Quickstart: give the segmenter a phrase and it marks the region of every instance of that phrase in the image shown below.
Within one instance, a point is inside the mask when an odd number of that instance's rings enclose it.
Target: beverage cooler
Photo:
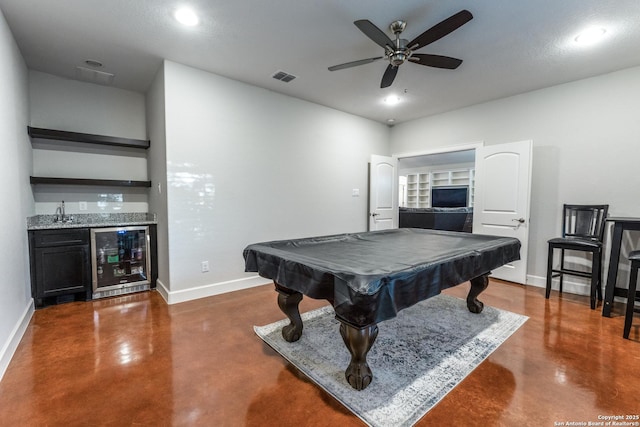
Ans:
[[[94,299],[142,291],[150,289],[151,281],[151,260],[149,226],[131,226],[127,227],[101,228],[91,229],[92,281]]]

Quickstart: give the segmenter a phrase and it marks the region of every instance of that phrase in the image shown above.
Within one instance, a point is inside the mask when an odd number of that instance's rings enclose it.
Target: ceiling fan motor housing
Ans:
[[[388,58],[390,63],[394,66],[398,66],[404,63],[411,55],[412,51],[406,48],[408,41],[404,39],[396,38],[396,46],[394,50],[390,50],[388,54]]]
[[[392,65],[397,66],[398,66],[404,63],[409,56],[406,52],[407,51],[396,51],[391,55],[389,56],[389,60]]]

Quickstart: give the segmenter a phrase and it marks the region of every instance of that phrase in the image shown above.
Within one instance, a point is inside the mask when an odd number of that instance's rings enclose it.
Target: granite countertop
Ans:
[[[27,218],[27,230],[33,230],[55,229],[68,228],[87,228],[110,227],[127,226],[157,224],[156,215],[151,213],[108,213],[100,214],[79,214],[69,215],[73,220],[66,222],[56,222],[56,215],[37,215]]]

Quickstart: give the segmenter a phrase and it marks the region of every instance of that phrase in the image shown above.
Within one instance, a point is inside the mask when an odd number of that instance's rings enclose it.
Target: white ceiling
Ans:
[[[640,65],[640,0],[603,0],[476,0],[460,1],[412,0],[395,1],[383,0],[226,0],[0,0],[0,5],[29,68],[74,79],[77,66],[86,66],[84,60],[93,59],[103,63],[102,71],[115,74],[113,86],[144,93],[164,58],[268,89],[385,123],[391,117],[397,123],[495,99],[634,66]],[[449,35],[418,51],[455,57],[465,60],[457,70],[442,70],[409,63],[402,64],[391,88],[380,89],[380,80],[388,63],[383,61],[333,72],[327,70],[328,66],[382,55],[382,49],[362,33],[352,22],[359,19],[368,19],[385,32],[392,21],[402,19],[408,21],[403,37],[410,40],[428,28],[462,9],[471,11],[475,18]],[[583,28],[593,25],[607,27],[606,37],[597,45],[587,48],[576,45],[573,40]],[[201,23],[196,28],[183,27],[172,18],[173,11],[181,4],[188,4],[200,14]],[[279,69],[297,76],[291,83],[284,83],[270,77]],[[402,103],[390,108],[380,100],[391,93],[401,95]]]

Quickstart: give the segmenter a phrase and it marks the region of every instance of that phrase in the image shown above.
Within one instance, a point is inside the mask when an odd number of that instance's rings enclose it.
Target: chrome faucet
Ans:
[[[67,218],[65,212],[65,205],[64,201],[62,201],[60,206],[56,208],[56,212],[55,214],[56,216],[55,221],[58,222],[66,222]]]

